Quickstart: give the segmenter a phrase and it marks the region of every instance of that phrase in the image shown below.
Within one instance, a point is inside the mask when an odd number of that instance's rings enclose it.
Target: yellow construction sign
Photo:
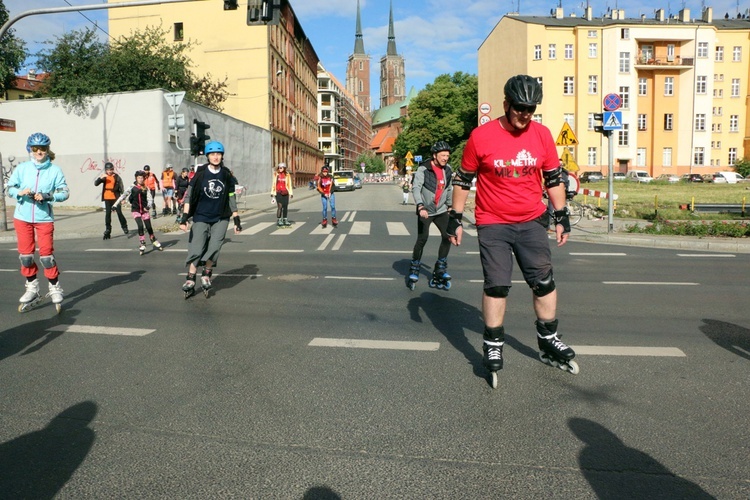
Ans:
[[[578,144],[578,141],[576,137],[569,124],[565,122],[559,135],[556,141],[556,146],[574,146]]]
[[[406,162],[406,167],[411,167],[414,165],[413,161],[412,161],[414,157],[411,151],[408,151],[406,155],[405,154]]]
[[[572,154],[568,148],[564,148],[560,159],[563,167],[570,172],[576,172],[580,170],[580,169],[575,160]]]

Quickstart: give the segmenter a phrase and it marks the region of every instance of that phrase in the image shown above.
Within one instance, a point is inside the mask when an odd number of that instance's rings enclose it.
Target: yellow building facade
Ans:
[[[528,74],[539,79],[543,86],[544,98],[534,118],[546,125],[556,138],[566,122],[571,127],[577,140],[575,144],[567,143],[581,171],[606,171],[609,163],[609,140],[593,128],[600,123],[594,115],[603,112],[603,100],[607,94],[618,94],[622,103],[622,130],[612,131],[614,171],[647,170],[654,178],[662,174],[707,173],[730,169],[739,160],[750,155],[747,138],[747,102],[750,67],[750,25],[747,20],[713,19],[711,8],[706,8],[699,19],[691,19],[687,8],[672,18],[665,17],[663,9],[657,10],[654,18],[626,18],[623,10],[612,11],[606,18],[593,18],[589,7],[584,17],[564,16],[560,7],[548,17],[506,15],[484,41],[478,52],[479,109],[489,110],[480,121],[496,118],[503,113],[503,85],[514,74]]]
[[[275,25],[248,25],[245,6],[235,10],[224,10],[224,0],[206,0],[204,1],[113,9],[108,10],[110,35],[115,38],[129,36],[150,26],[161,26],[168,29],[167,42],[192,42],[196,43],[189,55],[194,65],[191,70],[200,75],[210,74],[213,80],[226,80],[229,97],[223,104],[223,112],[235,118],[271,131],[273,164],[286,162],[297,184],[306,184],[323,164],[323,154],[318,148],[317,95],[317,72],[318,58],[296,17],[288,0],[281,0],[280,22]],[[108,0],[113,4],[122,0]]]

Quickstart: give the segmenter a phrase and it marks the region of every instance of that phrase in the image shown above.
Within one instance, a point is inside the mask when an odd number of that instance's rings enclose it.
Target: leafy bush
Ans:
[[[669,235],[703,237],[731,237],[735,238],[746,237],[750,237],[750,225],[746,222],[706,221],[695,222],[687,221],[671,221],[659,219],[652,223],[642,226],[637,223],[633,225],[626,226],[625,230],[629,233],[636,233],[662,235]]]

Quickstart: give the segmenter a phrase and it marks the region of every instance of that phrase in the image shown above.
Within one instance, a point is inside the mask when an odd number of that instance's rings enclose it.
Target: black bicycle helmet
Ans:
[[[510,78],[506,83],[504,87],[504,92],[505,98],[509,103],[530,106],[535,106],[541,104],[543,95],[542,88],[537,79],[528,75],[517,75]]]
[[[447,142],[443,141],[436,141],[431,148],[431,153],[434,154],[444,151],[448,151],[450,154],[451,150],[451,147]]]

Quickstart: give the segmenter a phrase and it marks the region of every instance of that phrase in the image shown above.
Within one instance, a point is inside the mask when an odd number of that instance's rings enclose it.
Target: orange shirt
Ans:
[[[114,191],[116,182],[115,181],[115,175],[106,175],[104,182],[104,191],[103,196],[104,200],[115,200],[116,198]]]

